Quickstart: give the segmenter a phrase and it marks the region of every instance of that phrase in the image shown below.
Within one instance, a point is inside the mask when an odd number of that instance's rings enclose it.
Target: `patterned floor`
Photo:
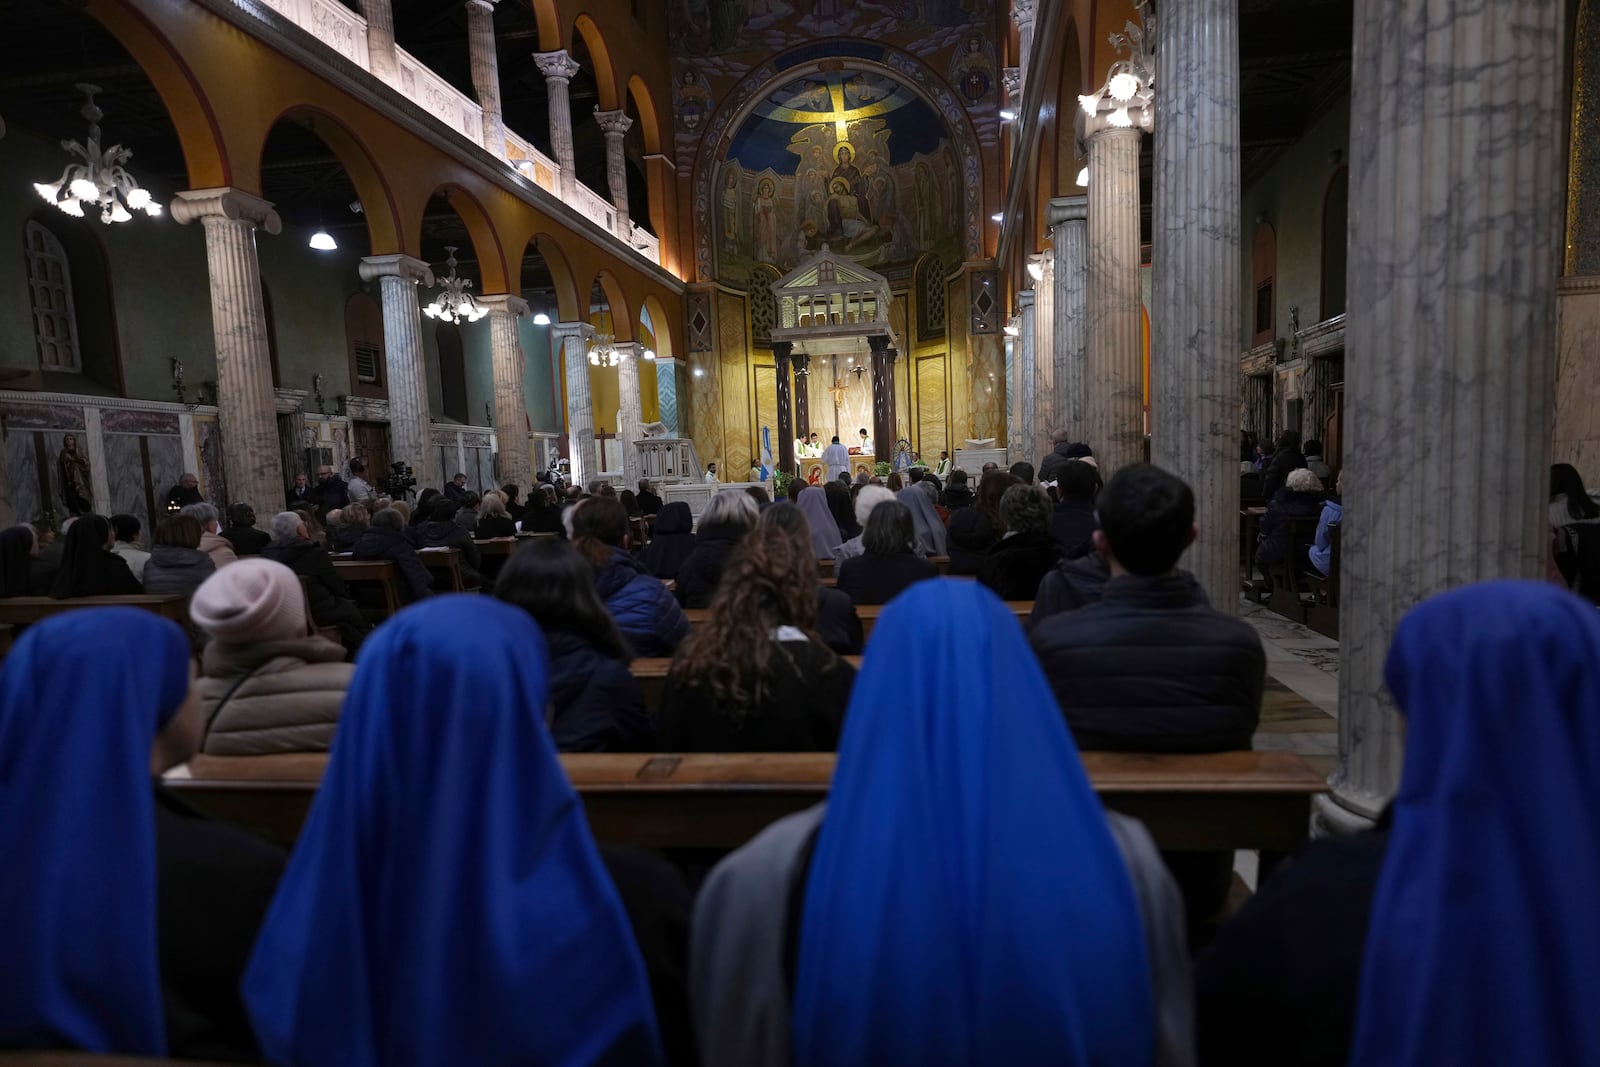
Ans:
[[[1260,725],[1254,742],[1257,749],[1299,752],[1316,770],[1331,774],[1338,757],[1338,643],[1250,601],[1241,599],[1241,613],[1260,633],[1267,656],[1268,677]]]

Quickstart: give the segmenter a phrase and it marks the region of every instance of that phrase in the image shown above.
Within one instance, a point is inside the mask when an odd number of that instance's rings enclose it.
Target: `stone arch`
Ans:
[[[535,246],[551,275],[557,301],[559,321],[564,322],[581,321],[585,317],[570,262],[564,250],[556,239],[548,234],[540,232],[532,235],[526,243]]]
[[[672,322],[658,298],[652,294],[645,297],[641,306],[641,314],[648,314],[652,326],[656,344],[655,350],[657,357],[663,359],[676,357],[672,337]]]
[[[578,16],[574,23],[574,32],[583,39],[594,67],[600,110],[615,111],[619,105],[619,95],[614,64],[603,34],[592,17],[586,13]]]
[[[355,186],[367,226],[371,252],[375,255],[391,254],[402,250],[400,210],[393,191],[359,136],[334,115],[314,105],[298,104],[287,108],[265,126],[248,167],[240,166],[242,180],[253,183],[252,187],[261,188],[261,167],[267,141],[279,123],[289,122],[302,126],[326,145]]]
[[[531,6],[536,22],[539,46],[538,50],[542,52],[553,51],[564,48],[566,43],[562,37],[560,17],[555,0],[531,0]]]
[[[620,281],[608,270],[601,270],[594,278],[589,291],[597,284],[603,291],[612,317],[614,339],[618,342],[628,342],[633,340],[635,319]]]
[[[663,138],[660,123],[661,119],[652,96],[644,80],[637,74],[633,74],[627,81],[627,94],[632,102],[644,142],[645,151],[650,154],[660,154]]]
[[[481,288],[477,291],[484,294],[507,293],[509,280],[504,251],[498,233],[481,203],[466,188],[454,183],[445,183],[436,187],[423,201],[406,236],[408,247],[421,249],[422,219],[427,209],[427,202],[436,196],[445,198],[467,229],[479,267]]]

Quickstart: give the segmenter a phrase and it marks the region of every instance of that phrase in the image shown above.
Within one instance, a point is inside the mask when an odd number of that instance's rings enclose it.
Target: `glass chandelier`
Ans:
[[[598,333],[587,355],[592,365],[598,367],[616,367],[621,359],[621,355],[615,346],[613,335],[608,333]]]
[[[94,96],[102,90],[94,85],[79,82],[76,87],[86,95],[86,102],[80,113],[90,123],[86,147],[76,141],[61,141],[62,148],[83,161],[68,164],[59,180],[53,183],[37,183],[33,186],[41,198],[72,217],[85,217],[84,206],[99,207],[101,221],[106,224],[127,222],[133,218],[132,212],[141,210],[151,217],[159,216],[163,210],[147,190],[140,187],[123,166],[131,159],[132,151],[118,144],[102,149],[99,122],[104,113],[94,104]]]
[[[1115,49],[1127,53],[1127,58],[1116,62],[1111,66],[1106,83],[1094,93],[1079,96],[1079,104],[1090,119],[1098,119],[1110,127],[1121,128],[1139,127],[1147,130],[1152,126],[1154,91],[1154,60],[1150,47],[1153,37],[1150,31],[1153,19],[1148,0],[1142,0],[1138,5],[1143,27],[1130,21],[1125,24],[1123,32],[1110,34],[1110,42]],[[1087,186],[1087,173],[1080,175],[1079,184]]]
[[[447,246],[447,274],[439,279],[440,291],[433,301],[422,312],[429,317],[454,324],[462,322],[475,322],[487,315],[487,310],[476,304],[469,291],[472,282],[457,275],[456,246]]]

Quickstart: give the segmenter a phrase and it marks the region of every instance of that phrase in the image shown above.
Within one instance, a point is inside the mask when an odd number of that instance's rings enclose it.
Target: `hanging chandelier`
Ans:
[[[1079,96],[1079,104],[1091,121],[1097,120],[1110,127],[1150,129],[1152,125],[1154,94],[1154,59],[1151,49],[1153,16],[1147,0],[1141,0],[1138,7],[1143,27],[1130,21],[1125,24],[1123,33],[1112,33],[1108,39],[1115,50],[1127,53],[1127,57],[1112,64],[1105,84],[1093,93]],[[1080,175],[1079,185],[1087,185],[1087,173]]]
[[[588,354],[589,360],[593,366],[610,368],[618,365],[622,359],[621,354],[615,346],[613,335],[608,333],[600,333],[596,335]]]
[[[94,96],[102,90],[93,84],[79,83],[75,86],[86,95],[86,102],[80,112],[89,123],[87,146],[74,141],[62,140],[62,148],[83,161],[68,164],[59,180],[53,183],[35,183],[34,187],[40,197],[66,214],[80,218],[85,216],[84,206],[99,207],[101,221],[106,224],[127,222],[133,218],[132,212],[141,210],[151,217],[159,216],[163,210],[147,190],[140,187],[123,166],[131,159],[132,151],[118,144],[102,149],[99,122],[104,113],[94,104]]]
[[[447,256],[447,273],[439,279],[440,291],[433,301],[422,312],[429,317],[454,324],[478,321],[487,314],[487,310],[478,305],[468,291],[473,283],[468,279],[460,278],[457,273],[456,246],[446,246]]]

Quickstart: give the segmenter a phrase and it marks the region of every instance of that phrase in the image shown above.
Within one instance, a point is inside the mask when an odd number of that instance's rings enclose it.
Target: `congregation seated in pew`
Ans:
[[[573,544],[594,572],[596,589],[605,607],[637,655],[649,657],[671,656],[690,631],[689,623],[673,594],[660,580],[649,574],[630,552],[629,522],[625,511],[616,499],[596,496],[578,502],[568,509],[567,519],[571,524]]]
[[[1004,600],[1034,600],[1044,575],[1050,572],[1062,558],[1061,548],[1050,530],[1051,502],[1046,492],[1033,485],[1017,485],[1009,488],[1001,499],[1000,512],[1007,531],[989,549],[976,577]]]
[[[202,532],[199,522],[192,516],[181,511],[164,517],[158,525],[150,556],[143,568],[143,588],[146,593],[190,596],[208,577],[216,572],[217,567],[211,556],[199,549]]]
[[[483,584],[481,573],[481,556],[470,531],[457,523],[456,517],[461,507],[454,501],[442,495],[434,498],[428,509],[428,519],[410,530],[412,545],[417,549],[440,548],[455,548],[461,551],[462,578],[467,588],[480,588]],[[435,576],[432,585],[435,591],[449,590],[448,578],[441,574]]]
[[[859,484],[850,491],[854,493],[852,511],[855,522],[860,531],[853,537],[844,539],[834,553],[836,568],[846,560],[862,554],[865,550],[862,538],[872,511],[881,504],[894,499],[893,493],[879,485]]]
[[[650,540],[641,553],[641,562],[652,575],[664,580],[675,580],[683,563],[693,551],[696,543],[691,510],[686,502],[675,501],[666,504],[659,509]]]
[[[237,556],[242,558],[259,554],[271,540],[270,535],[256,528],[256,515],[252,505],[242,502],[236,502],[229,506],[227,514],[228,524],[221,535],[228,540]]]
[[[817,587],[818,602],[817,631],[824,644],[840,655],[860,655],[864,644],[863,625],[853,601],[846,593],[818,582]],[[760,525],[775,527],[788,533],[802,550],[807,546],[816,547],[808,518],[801,508],[787,502],[779,502],[761,514]]]
[[[304,512],[290,511],[276,514],[271,521],[272,540],[261,553],[261,558],[281,563],[305,580],[312,618],[316,627],[337,627],[344,645],[352,653],[358,650],[370,629],[345,584],[338,574],[326,549],[313,538]]]
[[[405,517],[398,507],[392,506],[375,514],[352,548],[352,556],[358,560],[388,561],[394,564],[398,572],[398,589],[401,600],[407,604],[432,595],[434,576],[421,561],[414,546],[406,535]]]
[[[878,503],[868,515],[862,539],[863,553],[843,560],[837,567],[838,583],[836,587],[858,605],[886,604],[915,583],[939,577],[937,567],[917,554],[916,528],[910,510],[898,500],[891,498]],[[862,492],[863,498],[873,487],[869,487]],[[904,490],[922,496],[918,490]]]
[[[0,532],[0,597],[47,596],[54,584],[58,567],[41,558],[41,546],[34,528],[28,525],[18,525]]]
[[[759,514],[756,502],[744,492],[727,491],[715,493],[699,518],[693,549],[678,568],[674,593],[679,603],[686,608],[704,608],[709,606],[719,586],[723,569],[736,546],[755,527]]]
[[[112,546],[112,551],[121,557],[128,565],[135,578],[143,584],[144,578],[144,568],[153,553],[142,546],[142,524],[136,516],[125,514],[118,514],[109,517],[115,537],[115,542]]]
[[[97,513],[76,517],[64,537],[59,568],[48,592],[55,599],[140,594],[144,589],[123,559],[112,551],[115,535],[107,519]]]

